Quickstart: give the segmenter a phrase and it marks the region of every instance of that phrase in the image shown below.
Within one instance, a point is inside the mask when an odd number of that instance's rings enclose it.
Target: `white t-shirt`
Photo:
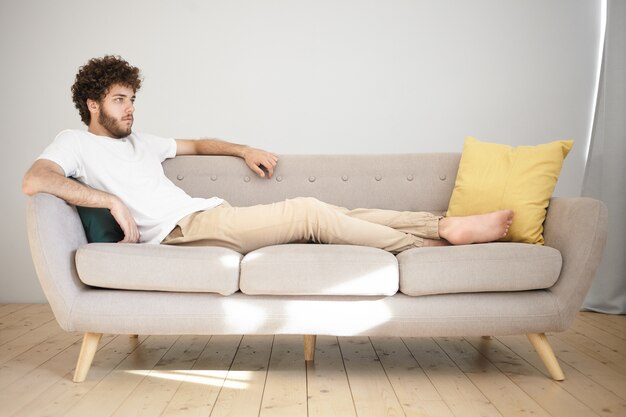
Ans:
[[[207,199],[201,198],[193,198],[175,185],[165,176],[161,163],[168,158],[173,158],[176,154],[176,143],[174,139],[132,132],[127,138],[117,139],[97,135],[81,130],[63,130],[38,158],[52,161],[61,166],[67,177],[73,177],[90,187],[116,195],[127,205],[138,226],[141,242],[159,244],[169,233],[180,219],[191,213],[212,208],[222,203],[222,199],[215,197]]]

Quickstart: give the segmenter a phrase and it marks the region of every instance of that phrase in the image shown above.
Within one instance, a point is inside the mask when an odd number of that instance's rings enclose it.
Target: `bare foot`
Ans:
[[[445,217],[440,220],[439,225],[439,236],[454,245],[491,242],[505,237],[513,220],[513,210],[503,210],[485,214],[462,217]]]

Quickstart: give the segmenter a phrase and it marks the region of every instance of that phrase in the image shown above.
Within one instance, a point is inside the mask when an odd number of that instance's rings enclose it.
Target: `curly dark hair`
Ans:
[[[109,90],[114,84],[118,84],[132,88],[135,92],[140,89],[142,80],[140,70],[118,56],[108,55],[101,58],[93,58],[80,68],[76,76],[75,81],[71,89],[73,101],[80,114],[81,119],[86,125],[90,125],[91,115],[87,106],[87,99],[100,101],[105,97]]]

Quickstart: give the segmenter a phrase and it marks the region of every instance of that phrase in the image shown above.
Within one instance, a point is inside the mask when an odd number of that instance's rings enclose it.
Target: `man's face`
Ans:
[[[116,84],[112,86],[107,94],[98,104],[99,111],[96,120],[91,120],[96,122],[97,133],[103,135],[119,139],[128,136],[132,130],[134,108],[135,94],[132,88]]]

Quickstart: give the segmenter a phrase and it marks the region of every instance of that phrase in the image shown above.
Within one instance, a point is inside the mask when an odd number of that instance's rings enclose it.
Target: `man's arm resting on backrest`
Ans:
[[[214,139],[202,139],[198,140],[184,139],[176,139],[177,150],[175,155],[217,155],[236,156],[244,159],[249,168],[261,177],[265,177],[265,173],[261,167],[265,168],[268,173],[268,178],[271,178],[278,159],[277,155],[260,149],[250,147],[246,145],[235,144],[220,140]]]

